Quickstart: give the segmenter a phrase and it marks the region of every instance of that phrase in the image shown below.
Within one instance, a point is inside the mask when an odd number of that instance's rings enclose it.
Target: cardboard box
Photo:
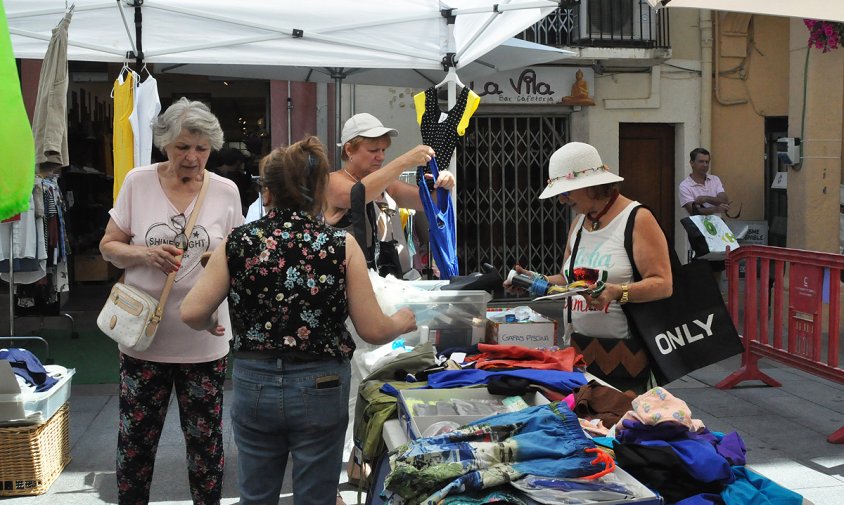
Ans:
[[[399,391],[398,408],[398,418],[409,440],[414,440],[421,437],[430,426],[440,421],[450,421],[462,426],[476,420],[488,416],[458,415],[445,415],[423,416],[413,415],[412,405],[416,402],[429,403],[444,400],[451,400],[455,399],[467,401],[496,399],[503,400],[506,396],[489,394],[486,388],[456,388],[452,389],[404,389]],[[549,404],[549,400],[539,393],[531,393],[522,397],[529,406]]]
[[[118,278],[121,274],[121,270],[108,263],[99,255],[92,255],[82,254],[82,255],[72,255],[74,278],[74,282],[110,281]]]
[[[491,344],[508,345],[515,345],[533,348],[550,347],[556,345],[556,334],[557,322],[533,311],[529,320],[517,322],[504,322],[504,315],[509,309],[488,309],[487,316],[486,342]]]
[[[43,422],[52,417],[69,398],[71,381],[72,377],[75,373],[75,369],[68,369],[67,375],[59,380],[56,384],[47,391],[34,393],[22,393],[10,365],[7,360],[0,360],[0,425],[17,424],[34,424]]]

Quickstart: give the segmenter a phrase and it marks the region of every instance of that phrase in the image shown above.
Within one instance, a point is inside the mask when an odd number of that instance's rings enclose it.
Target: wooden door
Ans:
[[[619,174],[626,179],[622,184],[622,194],[651,208],[664,231],[670,246],[674,246],[675,195],[676,191],[674,173],[675,148],[674,144],[675,134],[674,126],[667,124],[639,123],[620,123]]]

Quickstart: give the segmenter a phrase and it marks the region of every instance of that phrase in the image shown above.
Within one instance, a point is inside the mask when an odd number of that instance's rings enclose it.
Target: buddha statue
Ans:
[[[589,95],[588,84],[585,80],[582,70],[578,69],[575,76],[576,78],[571,90],[571,95],[563,97],[560,103],[566,105],[595,105],[594,100]]]

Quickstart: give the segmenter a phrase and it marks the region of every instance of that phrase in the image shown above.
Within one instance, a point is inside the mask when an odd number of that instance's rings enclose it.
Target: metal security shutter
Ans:
[[[569,211],[554,198],[543,200],[537,198],[546,185],[548,160],[554,151],[566,143],[568,138],[568,118],[564,116],[541,115],[531,116],[477,116],[473,118],[465,136],[457,147],[457,249],[461,273],[477,272],[484,261],[496,265],[503,277],[515,262],[543,273],[559,272],[564,256],[566,235],[569,225]]]

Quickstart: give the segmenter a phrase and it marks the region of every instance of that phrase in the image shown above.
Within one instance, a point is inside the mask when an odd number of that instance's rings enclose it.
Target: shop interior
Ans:
[[[123,67],[119,64],[71,61],[68,66],[71,80],[68,93],[68,137],[71,165],[61,171],[58,180],[67,200],[67,229],[71,250],[71,284],[114,280],[120,273],[99,258],[98,244],[108,220],[108,212],[112,204],[112,147],[113,101],[111,97],[112,84]],[[156,72],[155,65],[150,64],[141,69],[141,80],[152,74],[157,81],[162,110],[182,96],[207,103],[221,122],[227,146],[241,151],[247,158],[243,168],[251,175],[257,175],[257,162],[270,148],[269,123],[269,86],[267,81],[219,78]],[[163,159],[160,152],[153,147],[152,159],[157,162]],[[208,169],[214,169],[219,162],[211,158]]]

